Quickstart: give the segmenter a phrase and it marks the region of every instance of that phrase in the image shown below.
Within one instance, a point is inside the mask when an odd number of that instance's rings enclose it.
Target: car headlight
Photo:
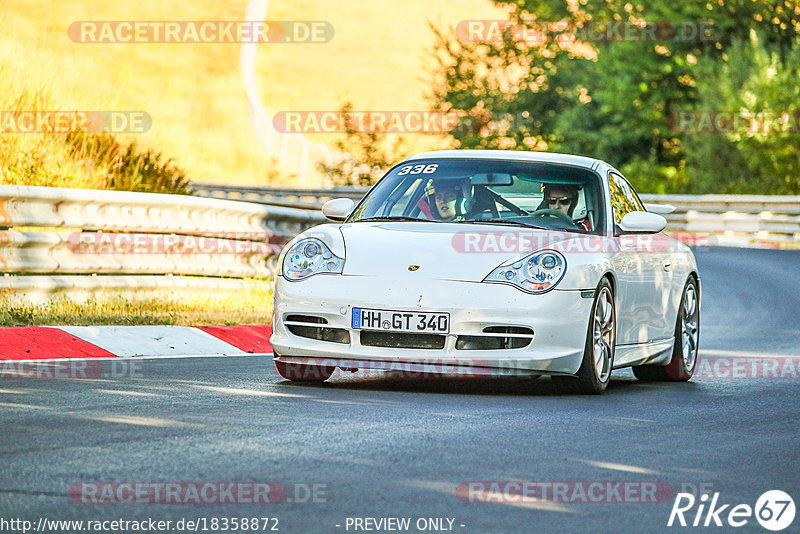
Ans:
[[[566,259],[557,251],[542,251],[530,255],[517,261],[499,266],[482,281],[490,283],[503,283],[513,285],[524,291],[531,293],[544,293],[554,288],[563,277],[566,271]]]
[[[339,274],[343,273],[344,259],[334,255],[330,250],[319,238],[305,238],[294,244],[284,257],[282,267],[282,274],[287,280],[294,281],[302,280],[316,274]]]

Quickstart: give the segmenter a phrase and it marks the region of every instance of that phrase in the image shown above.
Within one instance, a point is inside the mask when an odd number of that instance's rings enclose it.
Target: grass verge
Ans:
[[[246,289],[222,294],[167,294],[147,296],[139,296],[120,293],[112,293],[79,301],[62,295],[43,302],[25,302],[0,292],[0,326],[40,326],[47,325],[70,326],[123,325],[188,325],[192,326],[211,325],[268,324],[272,322],[272,281],[250,280]]]

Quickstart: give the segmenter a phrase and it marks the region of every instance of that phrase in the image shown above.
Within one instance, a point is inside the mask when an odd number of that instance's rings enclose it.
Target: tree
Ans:
[[[800,195],[800,83],[800,47],[781,51],[769,51],[754,31],[749,41],[729,49],[728,60],[709,65],[707,77],[716,82],[703,85],[700,94],[700,107],[736,110],[739,116],[745,118],[741,127],[718,135],[700,134],[693,136],[694,142],[686,145],[687,166],[694,171],[694,191],[701,193],[714,192],[721,189],[731,193],[762,193]]]
[[[725,76],[724,65],[732,66],[732,53],[743,48],[755,32],[770,62],[778,62],[790,87],[797,88],[799,79],[790,64],[797,52],[800,12],[790,4],[764,0],[719,0],[705,4],[622,3],[612,0],[520,0],[516,2],[494,1],[509,10],[511,24],[497,41],[471,42],[455,32],[437,31],[436,55],[442,75],[434,90],[434,107],[440,111],[459,110],[472,119],[475,128],[456,131],[453,135],[463,148],[542,149],[590,155],[605,159],[621,168],[641,189],[659,192],[690,190],[709,172],[709,163],[700,158],[714,144],[731,156],[719,162],[719,171],[735,171],[731,164],[745,158],[751,165],[754,151],[736,139],[697,140],[698,135],[671,128],[673,114],[681,110],[725,109],[709,95],[720,88],[717,76]],[[785,174],[794,165],[787,137],[774,137],[768,146],[776,154],[783,154],[777,164],[782,170],[759,163],[752,172]],[[728,88],[733,94],[748,90],[740,86],[746,80],[761,80],[766,63],[754,63]],[[657,27],[656,33],[639,32],[640,41],[629,39],[623,30],[640,28]],[[782,109],[798,109],[796,91],[792,90],[787,101],[781,101]],[[539,29],[543,38],[526,40],[518,28]],[[687,32],[695,29],[694,39]]]
[[[344,138],[337,141],[335,145],[339,153],[332,163],[323,162],[319,164],[320,171],[329,175],[335,185],[372,185],[398,160],[398,154],[404,151],[404,140],[399,136],[390,141],[387,135],[373,131],[363,131],[358,128],[354,121],[350,118],[353,112],[353,106],[352,102],[347,102],[339,109],[345,126]]]

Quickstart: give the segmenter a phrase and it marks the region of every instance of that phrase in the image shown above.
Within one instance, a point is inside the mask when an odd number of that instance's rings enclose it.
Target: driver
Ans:
[[[470,191],[471,187],[462,180],[436,180],[429,183],[426,188],[426,194],[424,198],[427,202],[420,201],[418,205],[423,213],[431,220],[438,220],[449,221],[462,219],[467,211],[467,199],[472,196]]]
[[[543,189],[544,197],[539,209],[547,209],[560,211],[573,219],[573,213],[577,205],[578,201],[580,186],[565,184],[544,184]],[[591,231],[591,224],[587,216],[579,220],[572,219],[578,226],[587,231]]]

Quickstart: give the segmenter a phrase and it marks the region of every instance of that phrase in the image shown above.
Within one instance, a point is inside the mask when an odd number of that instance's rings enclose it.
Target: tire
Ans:
[[[603,278],[597,288],[589,320],[586,343],[581,365],[575,377],[563,376],[554,376],[551,378],[560,391],[571,393],[588,394],[600,394],[604,392],[609,382],[614,359],[616,335],[616,316],[613,290],[608,279]]]
[[[633,372],[637,379],[645,381],[688,381],[693,375],[696,368],[700,333],[699,293],[697,287],[697,283],[694,278],[690,278],[684,287],[675,328],[673,353],[669,363],[665,366],[646,365],[633,367]]]
[[[275,366],[279,375],[283,378],[287,380],[299,382],[322,382],[328,379],[332,375],[335,370],[335,366],[324,366],[300,364],[294,364],[278,361],[274,361]]]

